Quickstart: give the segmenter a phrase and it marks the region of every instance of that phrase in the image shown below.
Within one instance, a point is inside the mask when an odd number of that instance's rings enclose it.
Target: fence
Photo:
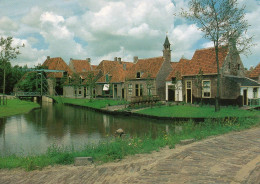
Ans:
[[[248,105],[252,107],[253,106],[260,106],[260,98],[256,99],[248,99]]]

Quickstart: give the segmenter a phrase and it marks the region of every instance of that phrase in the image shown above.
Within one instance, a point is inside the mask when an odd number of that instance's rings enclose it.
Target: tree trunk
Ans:
[[[219,66],[218,51],[219,53],[218,46],[218,42],[215,47],[216,58],[217,66],[217,91],[215,101],[215,112],[221,111],[220,110],[220,105],[219,101],[220,97],[220,77]]]
[[[5,75],[6,75],[5,67],[4,65],[4,69],[3,82],[3,95],[5,95],[5,84],[6,80],[5,77],[6,79]]]

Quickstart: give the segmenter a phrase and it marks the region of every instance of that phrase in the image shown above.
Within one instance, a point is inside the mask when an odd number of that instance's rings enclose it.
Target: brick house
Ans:
[[[126,98],[129,102],[133,97],[143,96],[147,96],[154,95],[159,96],[160,100],[165,100],[165,82],[166,78],[172,70],[171,61],[171,54],[170,45],[167,35],[164,44],[163,56],[159,57],[150,58],[144,59],[138,59],[138,57],[134,57],[134,64],[127,74],[125,84],[126,88]]]
[[[173,71],[170,73],[166,80],[166,101],[176,101],[178,102],[183,101],[182,88],[182,77],[183,71],[187,68],[189,68],[190,62],[190,60],[182,58],[181,58],[179,62],[173,63],[172,64]]]
[[[125,97],[125,80],[127,72],[128,72],[133,65],[133,63],[129,62],[121,61],[121,58],[119,58],[115,57],[114,61],[104,60],[98,65],[96,69],[101,71],[101,77],[97,80],[96,84],[96,96],[101,97],[107,97],[117,99],[124,99]]]
[[[215,48],[207,48],[203,49],[196,50],[191,60],[186,60],[179,68],[177,67],[174,72],[171,73],[171,76],[168,76],[168,80],[176,78],[175,74],[178,70],[181,74],[182,90],[183,101],[187,103],[192,103],[196,102],[198,103],[202,100],[203,103],[214,104],[216,96],[217,90],[217,67],[215,53]],[[254,81],[250,79],[245,77],[245,70],[242,62],[238,54],[234,54],[233,50],[236,47],[230,47],[224,46],[219,48],[219,55],[220,79],[220,101],[221,105],[248,105],[249,92],[255,88],[259,89],[259,85]]]
[[[63,88],[61,84],[63,82],[61,81],[63,77],[71,76],[73,73],[71,69],[68,66],[63,59],[59,57],[51,58],[49,57],[51,56],[47,56],[47,58],[42,65],[44,67],[47,69],[52,70],[63,70],[66,72],[64,73],[59,72],[55,73],[49,73],[47,74],[47,78],[49,89],[50,96],[51,95],[55,95],[55,91],[56,91],[59,95],[63,94]],[[55,90],[54,92],[54,88]]]
[[[87,85],[87,79],[89,75],[94,76],[92,77],[96,78],[100,77],[100,71],[96,70],[96,66],[95,65],[91,65],[91,61],[89,57],[85,60],[72,59],[71,57],[69,64],[69,68],[73,71],[73,75],[69,77],[64,86],[63,87],[63,96],[73,98],[84,98],[89,97],[91,93],[90,92]],[[92,93],[95,93],[95,89],[93,89]]]

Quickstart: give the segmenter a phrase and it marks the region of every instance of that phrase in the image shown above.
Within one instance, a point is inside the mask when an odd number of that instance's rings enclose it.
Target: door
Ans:
[[[186,103],[192,103],[192,81],[186,81]]]
[[[175,101],[175,90],[171,89],[168,89],[168,101]]]
[[[117,85],[115,83],[114,88],[114,97],[116,100],[117,96]]]
[[[247,89],[244,89],[243,92],[243,105],[248,105],[247,91]]]
[[[122,97],[124,100],[124,87],[122,90]]]
[[[186,103],[192,103],[192,96],[191,98],[192,94],[191,89],[187,89],[186,92],[187,97],[186,98]]]

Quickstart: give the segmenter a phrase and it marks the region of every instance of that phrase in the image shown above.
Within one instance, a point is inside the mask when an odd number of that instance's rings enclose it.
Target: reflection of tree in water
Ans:
[[[3,135],[5,132],[5,128],[6,118],[0,118],[0,135]]]
[[[125,116],[114,116],[96,112],[82,108],[60,105],[45,104],[41,109],[36,110],[32,113],[26,114],[25,117],[28,122],[32,123],[36,130],[40,133],[44,132],[49,137],[53,137],[62,138],[68,133],[73,136],[74,135],[84,135],[89,136],[92,134],[98,134],[102,137],[114,135],[115,131],[121,127],[127,134],[139,136],[151,134],[154,138],[158,133],[158,132],[174,130],[172,122],[167,121],[163,121],[153,120],[146,118],[135,117]],[[172,124],[166,129],[166,124]]]

